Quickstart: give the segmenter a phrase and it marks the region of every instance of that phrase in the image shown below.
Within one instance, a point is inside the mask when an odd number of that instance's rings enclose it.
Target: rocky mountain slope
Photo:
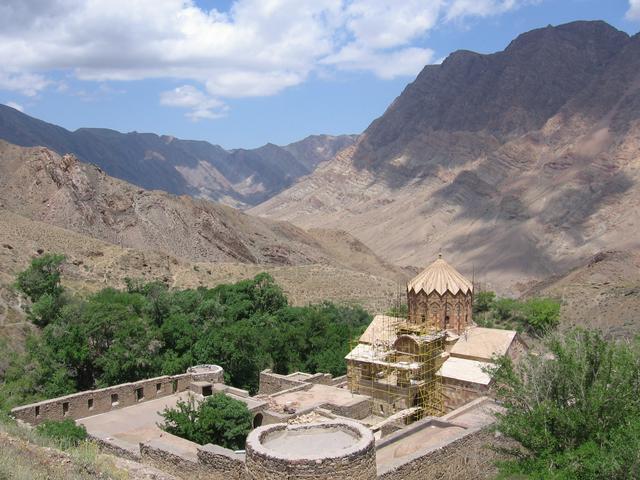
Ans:
[[[579,22],[523,33],[503,51],[488,56],[466,51],[455,52],[440,65],[427,66],[378,120],[374,121],[355,144],[288,189],[249,212],[290,221],[303,227],[341,228],[351,232],[388,260],[400,264],[424,265],[440,251],[467,273],[504,292],[518,293],[535,281],[579,265],[602,249],[634,250],[640,246],[640,130],[640,35],[630,37],[603,22]]]
[[[107,175],[95,166],[84,164],[71,155],[61,156],[43,147],[23,148],[0,141],[0,207],[27,218],[63,228],[119,246],[147,250],[159,250],[193,262],[227,262],[269,265],[303,265],[318,264],[349,267],[351,255],[347,252],[353,250],[364,256],[372,269],[402,276],[402,272],[378,259],[368,248],[348,235],[340,232],[326,233],[328,237],[335,237],[335,241],[329,241],[323,237],[317,237],[289,223],[251,217],[233,208],[186,196],[176,196],[158,191],[147,191]],[[360,260],[357,269],[363,269]]]
[[[84,128],[71,132],[63,128],[35,119],[7,106],[0,105],[0,138],[19,146],[45,146],[60,154],[73,153],[82,161],[97,165],[110,175],[148,189],[159,189],[175,194],[185,194],[216,201],[237,207],[244,207],[262,202],[294,183],[296,179],[313,171],[318,164],[331,158],[339,151],[355,142],[356,135],[333,136],[315,135],[283,147],[271,144],[255,149],[226,150],[219,146],[202,141],[181,140],[173,137],[145,133],[131,132],[126,134],[106,129]]]
[[[613,338],[633,338],[637,336],[640,323],[640,251],[602,251],[590,258],[586,263],[575,268],[566,274],[554,277],[542,282],[525,293],[529,296],[550,296],[560,299],[562,303],[561,313],[564,327],[577,325],[600,329]]]

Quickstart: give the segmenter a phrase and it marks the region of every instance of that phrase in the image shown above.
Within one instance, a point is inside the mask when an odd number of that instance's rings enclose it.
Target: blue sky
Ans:
[[[487,53],[501,50],[518,34],[534,28],[577,20],[601,19],[633,35],[640,30],[640,0],[195,0],[2,0],[0,14],[0,103],[15,105],[28,114],[73,130],[80,127],[104,127],[124,131],[154,132],[189,139],[202,139],[228,147],[255,147],[268,142],[285,144],[315,133],[360,133],[378,116],[427,63],[436,63],[458,48]]]

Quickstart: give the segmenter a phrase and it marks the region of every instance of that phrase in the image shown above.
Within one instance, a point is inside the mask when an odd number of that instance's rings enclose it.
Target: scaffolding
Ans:
[[[441,378],[437,373],[441,366],[445,356],[445,332],[440,330],[439,325],[430,325],[423,321],[408,318],[406,305],[399,290],[388,311],[389,315],[377,316],[360,340],[353,343],[351,351],[347,358],[347,380],[351,392],[371,396],[371,414],[380,417],[399,417],[408,422],[428,416],[439,416],[444,414],[444,405]]]

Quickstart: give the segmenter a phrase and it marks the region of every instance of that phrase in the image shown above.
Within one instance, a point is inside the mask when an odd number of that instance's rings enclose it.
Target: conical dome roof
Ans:
[[[409,282],[407,286],[408,291],[413,290],[416,294],[422,289],[427,295],[434,291],[441,295],[448,291],[454,295],[461,291],[464,295],[473,292],[473,285],[454,268],[439,256],[439,258]]]

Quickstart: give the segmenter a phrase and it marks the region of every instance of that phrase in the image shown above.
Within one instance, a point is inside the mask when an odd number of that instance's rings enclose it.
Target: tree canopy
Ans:
[[[43,328],[28,339],[25,353],[13,355],[0,379],[0,404],[9,407],[21,403],[167,374],[183,373],[190,366],[204,363],[221,365],[225,371],[225,380],[232,385],[255,392],[258,386],[259,372],[267,367],[284,374],[297,370],[316,372],[320,371],[340,375],[346,372],[344,357],[348,352],[350,340],[360,335],[371,319],[368,313],[357,307],[349,307],[326,303],[301,307],[291,307],[281,289],[268,274],[262,273],[251,279],[212,288],[170,289],[162,283],[127,280],[125,290],[107,288],[84,298],[67,298],[58,302],[55,314],[32,319]],[[61,255],[36,258],[29,268],[18,275],[17,288],[36,303],[49,294],[62,298],[60,278]]]
[[[494,373],[496,392],[506,411],[498,417],[498,430],[520,442],[525,452],[516,452],[516,459],[501,466],[505,479],[517,474],[531,479],[617,479],[640,478],[640,341],[621,343],[605,340],[598,332],[575,330],[563,335],[555,335],[547,341],[548,355],[530,354],[516,365],[504,358]]]
[[[559,324],[560,316],[560,303],[553,299],[547,298],[532,298],[525,300],[519,300],[508,298],[499,298],[493,291],[480,291],[474,297],[474,320],[478,325],[493,328],[501,328],[514,329],[536,336],[542,336],[552,330]]]
[[[199,404],[192,395],[187,401],[178,401],[176,407],[172,409],[166,408],[162,414],[164,421],[161,427],[168,432],[202,445],[210,443],[234,450],[243,449],[245,444],[246,437],[252,427],[252,415],[244,403],[219,392],[206,398]]]

